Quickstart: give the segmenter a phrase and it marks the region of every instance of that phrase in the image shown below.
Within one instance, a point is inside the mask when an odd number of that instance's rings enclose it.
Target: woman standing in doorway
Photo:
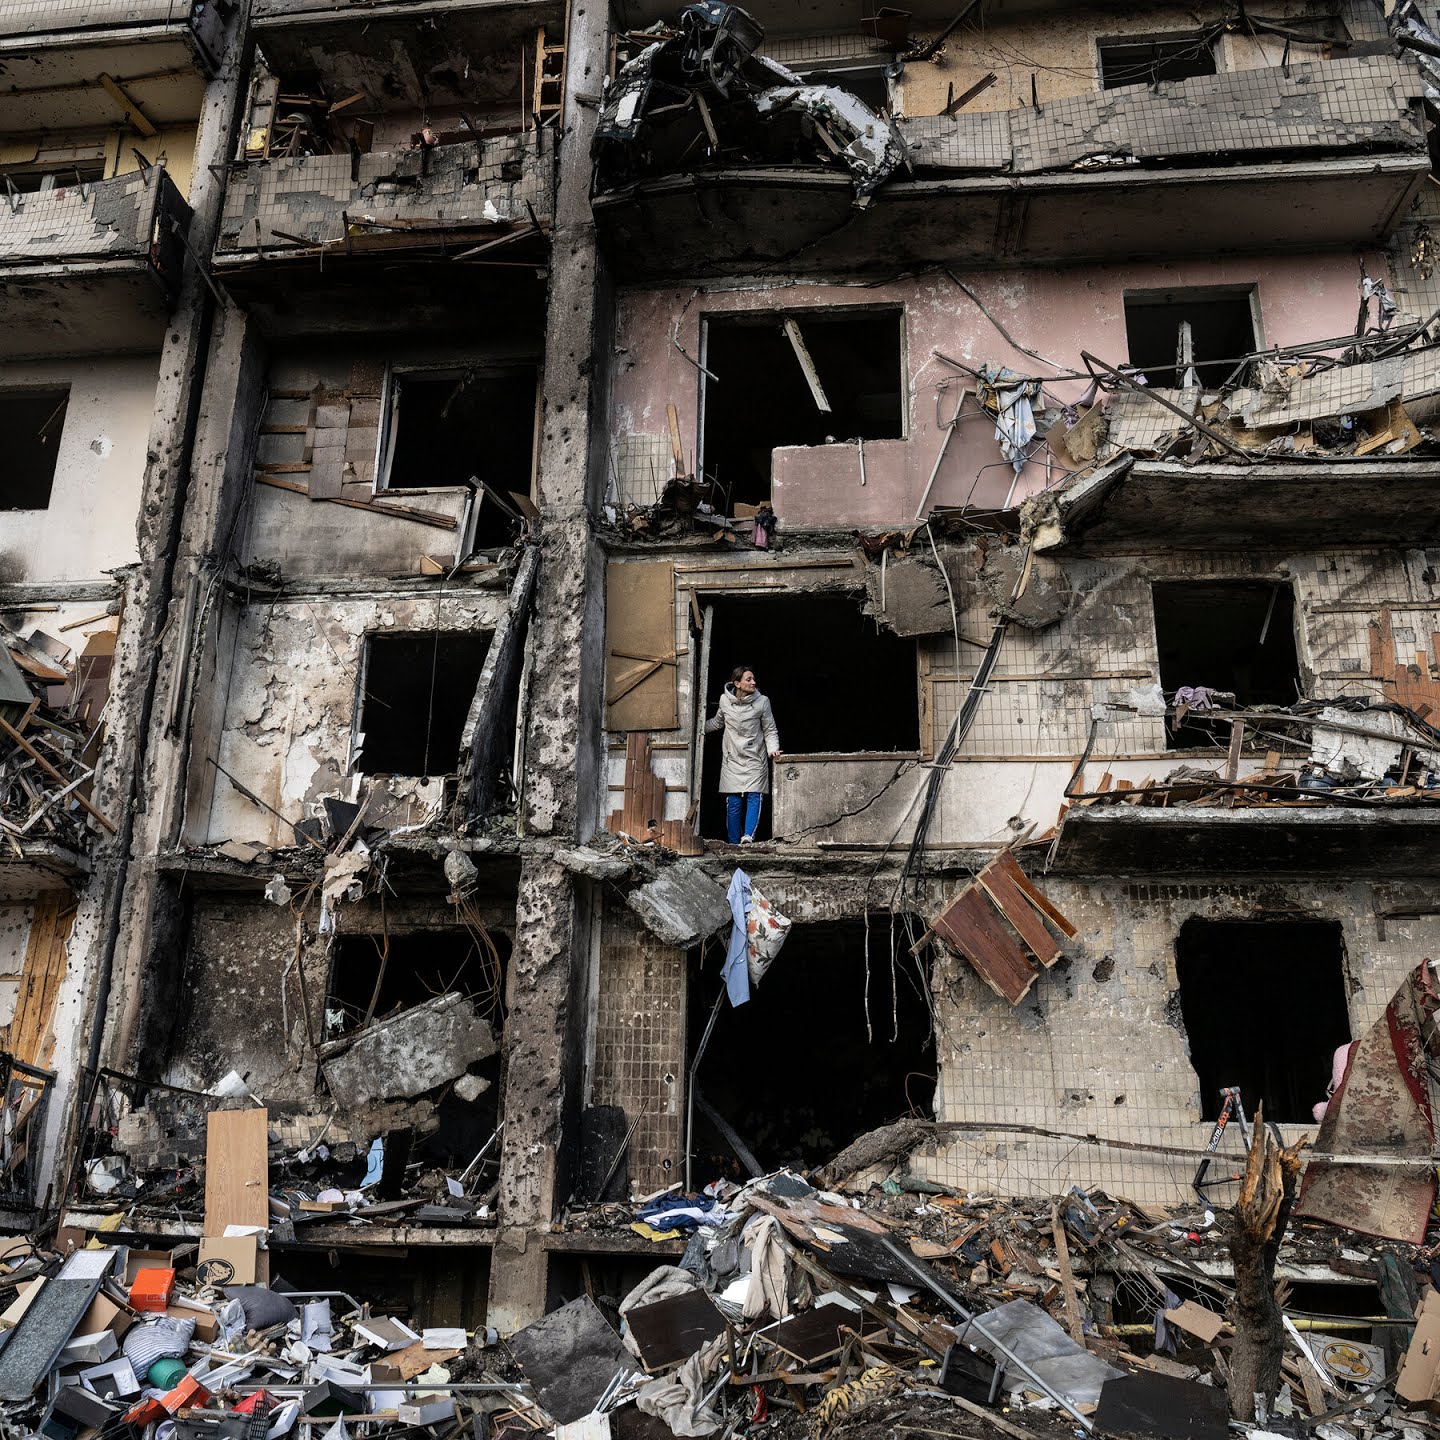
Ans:
[[[769,699],[760,693],[752,668],[737,665],[720,698],[717,714],[705,724],[705,733],[724,730],[719,790],[726,797],[728,841],[733,844],[752,842],[760,818],[762,798],[769,789],[770,761],[780,755],[780,744]]]

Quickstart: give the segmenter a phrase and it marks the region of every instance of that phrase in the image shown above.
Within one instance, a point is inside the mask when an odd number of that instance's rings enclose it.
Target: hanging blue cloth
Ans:
[[[732,1007],[737,1007],[748,1002],[750,998],[750,987],[747,954],[747,919],[751,897],[751,882],[745,871],[736,868],[727,892],[732,915],[733,926],[722,973]]]

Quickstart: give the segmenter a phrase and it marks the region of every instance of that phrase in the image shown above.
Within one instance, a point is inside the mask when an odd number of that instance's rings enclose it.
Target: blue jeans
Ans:
[[[761,814],[762,794],[758,792],[748,792],[743,794],[733,793],[726,795],[727,832],[729,843],[736,844],[741,840],[742,808],[744,815],[744,835],[753,838]]]

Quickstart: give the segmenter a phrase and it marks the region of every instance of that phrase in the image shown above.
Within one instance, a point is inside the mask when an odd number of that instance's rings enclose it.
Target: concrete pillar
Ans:
[[[137,857],[152,853],[142,818],[163,794],[155,788],[181,783],[184,777],[142,767],[156,704],[162,657],[183,642],[184,625],[171,622],[175,566],[187,496],[190,466],[215,312],[214,296],[194,257],[208,261],[223,202],[223,166],[232,153],[244,82],[242,34],[248,17],[248,0],[242,0],[233,17],[221,70],[207,85],[199,119],[190,200],[194,211],[187,238],[191,252],[161,352],[137,531],[139,562],[128,575],[107,715],[107,758],[96,804],[116,819],[119,831],[97,850],[93,876],[79,903],[70,952],[75,958],[59,995],[53,1022],[59,1078],[46,1121],[44,1178],[58,1187],[64,1183],[78,1133],[77,1090],[89,1084],[88,1071],[102,1059],[102,1037],[116,974],[125,964],[121,933],[141,909],[148,915],[155,908],[153,897],[131,890]],[[108,1064],[122,1058],[113,1051],[103,1057]]]
[[[594,829],[598,793],[604,575],[588,517],[603,467],[600,321],[604,310],[594,226],[589,204],[590,144],[596,113],[576,97],[599,94],[607,63],[608,15],[598,0],[572,0],[555,224],[552,236],[538,493],[542,558],[530,635],[532,677],[527,700],[522,824],[527,843],[519,886],[503,1110],[506,1123],[498,1197],[499,1230],[492,1263],[489,1322],[508,1332],[544,1313],[548,1264],[542,1241],[568,1179],[556,1163],[564,1150],[566,1120],[576,1114],[583,1018],[577,1013],[590,952],[590,893],[550,857],[551,848],[585,838]]]

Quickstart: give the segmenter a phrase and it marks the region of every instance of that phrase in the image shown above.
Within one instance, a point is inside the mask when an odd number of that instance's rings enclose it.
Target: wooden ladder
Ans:
[[[540,123],[549,115],[559,115],[564,103],[566,45],[563,35],[560,44],[548,44],[547,27],[541,25],[537,32],[533,95],[533,114]]]

